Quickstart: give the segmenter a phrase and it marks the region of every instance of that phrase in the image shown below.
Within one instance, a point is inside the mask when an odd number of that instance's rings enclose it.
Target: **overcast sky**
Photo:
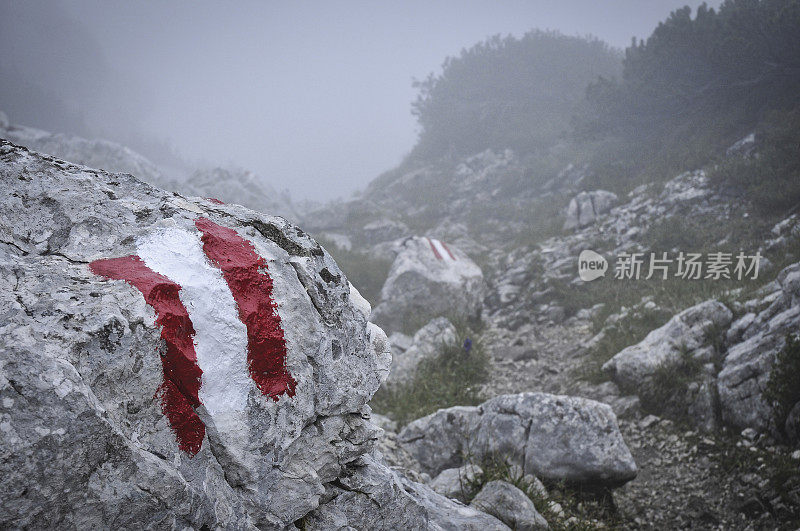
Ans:
[[[171,142],[187,158],[215,164],[232,164],[255,171],[278,189],[288,188],[295,198],[327,199],[347,196],[399,162],[414,144],[417,129],[409,107],[416,95],[411,82],[439,69],[444,58],[497,33],[520,36],[532,28],[554,29],[568,35],[594,35],[621,49],[634,37],[646,37],[669,12],[685,4],[695,7],[701,2],[662,0],[585,0],[497,1],[460,0],[271,2],[72,0],[51,2],[0,0],[0,44],[4,50],[0,65],[79,107],[92,131],[121,139],[130,128]],[[0,102],[14,122],[13,102]],[[36,21],[50,17],[49,26]]]

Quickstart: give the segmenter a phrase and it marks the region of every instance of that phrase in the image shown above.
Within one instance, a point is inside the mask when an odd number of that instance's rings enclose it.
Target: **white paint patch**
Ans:
[[[137,243],[138,254],[149,268],[169,278],[181,286],[180,297],[188,312],[195,330],[194,342],[199,366],[203,372],[199,398],[211,416],[245,410],[249,391],[255,388],[247,368],[247,331],[243,322],[239,319],[238,310],[232,294],[220,270],[210,264],[203,250],[199,232],[190,232],[177,228],[168,228],[155,231]]]
[[[454,261],[454,260],[449,251],[445,247],[440,240],[432,238],[428,239],[437,251],[444,261]]]

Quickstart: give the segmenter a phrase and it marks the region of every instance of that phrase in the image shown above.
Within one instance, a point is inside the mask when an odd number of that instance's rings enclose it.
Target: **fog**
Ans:
[[[411,82],[439,69],[444,58],[495,34],[521,35],[532,28],[557,30],[568,35],[594,35],[621,49],[634,37],[646,37],[669,12],[687,3],[676,0],[552,1],[260,2],[159,2],[87,1],[27,2],[0,0],[0,106],[12,122],[62,132],[125,142],[165,167],[180,171],[180,158],[188,165],[234,165],[255,171],[277,189],[288,189],[296,199],[324,200],[348,196],[399,162],[415,143],[417,129],[409,108],[416,95]]]

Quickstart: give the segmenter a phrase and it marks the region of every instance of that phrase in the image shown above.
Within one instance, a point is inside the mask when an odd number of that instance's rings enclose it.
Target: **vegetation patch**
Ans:
[[[482,386],[487,380],[489,372],[489,360],[480,331],[467,325],[462,321],[455,320],[456,340],[453,344],[440,344],[436,356],[422,361],[417,367],[414,375],[409,381],[383,386],[375,395],[370,404],[376,412],[392,418],[401,427],[412,421],[442,409],[458,405],[478,405],[486,399],[482,391]],[[463,345],[467,338],[471,339],[472,345],[468,352]]]
[[[464,492],[468,504],[477,495],[485,484],[497,480],[504,481],[517,487],[530,498],[537,510],[549,524],[550,529],[558,531],[565,530],[576,531],[619,527],[623,522],[613,504],[610,491],[589,491],[567,486],[563,483],[551,483],[547,485],[547,492],[542,492],[532,476],[523,474],[521,468],[513,466],[502,460],[487,458],[478,463],[483,473],[476,474],[472,481],[465,481]]]
[[[788,416],[793,406],[800,401],[800,339],[795,333],[786,336],[786,343],[783,349],[778,353],[764,392],[764,397],[773,409],[775,422],[779,430],[783,431]]]
[[[756,131],[757,145],[755,155],[728,157],[715,167],[709,174],[710,181],[720,188],[728,188],[732,193],[750,200],[758,213],[769,218],[785,216],[800,203],[800,159],[797,155],[797,147],[800,143],[800,107],[788,112],[772,112]]]
[[[604,333],[599,340],[593,345],[579,371],[576,376],[594,383],[601,383],[609,378],[601,370],[602,365],[623,349],[640,342],[646,337],[649,332],[665,324],[671,318],[671,313],[657,308],[651,309],[642,309],[632,310],[629,314],[612,325],[604,329]]]
[[[665,363],[658,367],[645,384],[646,388],[639,391],[640,400],[642,407],[646,412],[670,417],[676,420],[687,420],[687,405],[686,400],[689,384],[697,380],[703,363],[692,357],[691,352],[683,348],[680,353],[681,359],[674,363]]]

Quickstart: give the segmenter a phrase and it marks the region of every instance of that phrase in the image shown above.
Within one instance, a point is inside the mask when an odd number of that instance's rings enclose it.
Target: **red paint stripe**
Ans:
[[[440,241],[441,244],[448,254],[453,261],[457,261],[455,257],[447,245],[444,241]]]
[[[165,340],[167,348],[166,354],[161,356],[164,379],[156,394],[160,397],[163,411],[176,435],[180,449],[194,456],[199,451],[206,429],[193,407],[201,405],[198,394],[201,384],[202,371],[198,365],[193,340],[195,332],[187,311],[179,297],[180,286],[166,277],[153,271],[136,255],[100,260],[88,264],[93,273],[111,279],[126,281],[140,291],[147,302],[156,311],[156,324],[161,327],[161,337]]]
[[[248,340],[248,366],[251,377],[263,394],[276,400],[285,393],[290,397],[295,395],[296,380],[289,374],[286,364],[287,352],[280,316],[272,296],[273,283],[268,273],[266,261],[256,253],[252,244],[238,235],[234,230],[220,226],[206,218],[198,218],[194,224],[201,232],[204,251],[211,262],[221,270],[237,304],[240,318],[247,328]]]
[[[426,238],[435,256],[438,260],[442,260],[443,258],[433,243],[430,238]]]

